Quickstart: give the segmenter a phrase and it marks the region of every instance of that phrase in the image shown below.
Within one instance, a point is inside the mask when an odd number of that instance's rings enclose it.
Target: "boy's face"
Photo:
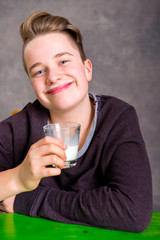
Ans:
[[[63,111],[70,110],[85,99],[88,93],[88,83],[92,78],[92,66],[90,60],[82,61],[80,54],[77,47],[69,35],[65,33],[59,33],[51,33],[39,36],[34,39],[27,44],[24,51],[24,56],[29,76],[34,89],[35,93],[41,104],[50,110],[59,111]]]

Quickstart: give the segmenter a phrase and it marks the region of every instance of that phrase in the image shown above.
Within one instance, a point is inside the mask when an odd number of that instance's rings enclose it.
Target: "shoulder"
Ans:
[[[128,115],[132,115],[132,114],[136,115],[136,112],[134,107],[128,103],[118,98],[112,96],[100,95],[96,95],[97,100],[98,104],[98,109],[97,107],[98,115],[99,119],[105,120],[108,122],[112,122],[112,123],[116,121],[125,113],[128,113]]]
[[[42,118],[42,117],[47,115],[48,110],[42,106],[38,100],[36,100],[32,103],[29,103],[21,110],[15,114],[9,117],[1,122],[0,125],[9,124],[16,124],[16,123],[20,124],[24,124],[24,122],[28,120],[34,118],[32,117],[38,118],[38,117]]]
[[[20,109],[14,114],[5,119],[0,122],[0,127],[7,125],[9,126],[15,124],[17,123],[15,122],[19,122],[19,124],[24,123],[23,121],[25,121],[25,118],[26,120],[28,114],[33,110],[31,109],[34,109],[37,104],[37,100],[33,103],[28,103],[22,110]]]
[[[123,129],[127,130],[127,129],[130,125],[130,133],[132,129],[139,128],[139,125],[136,111],[134,107],[128,103],[122,100],[115,97],[102,95],[96,95],[97,101],[98,101],[98,105],[97,116],[98,114],[97,123],[97,129],[98,133],[102,136],[107,136],[109,133],[117,131],[118,132],[122,131]]]
[[[111,111],[116,113],[120,113],[124,111],[129,108],[134,108],[133,106],[126,102],[118,98],[112,96],[102,95],[96,95],[98,103],[98,110],[99,112],[103,112],[107,111],[107,112]]]
[[[44,125],[42,124],[46,124],[48,114],[48,110],[43,107],[39,102],[37,99],[36,101],[32,103],[28,103],[21,111],[10,117],[4,120],[0,123],[0,126],[1,136],[3,136],[3,138],[8,138],[6,139],[13,138],[18,138],[18,139],[22,138],[22,139],[26,137],[26,139],[30,133],[31,135],[31,131],[30,129],[35,127],[39,128],[40,127]]]

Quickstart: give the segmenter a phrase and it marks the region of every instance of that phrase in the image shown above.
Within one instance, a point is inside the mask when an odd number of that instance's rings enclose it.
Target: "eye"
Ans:
[[[37,75],[40,74],[44,73],[46,71],[43,70],[41,70],[37,72]]]
[[[45,71],[45,70],[40,70],[33,75],[35,76],[41,75],[46,72]]]
[[[62,65],[68,62],[68,60],[62,60],[61,62],[60,60],[60,65]]]

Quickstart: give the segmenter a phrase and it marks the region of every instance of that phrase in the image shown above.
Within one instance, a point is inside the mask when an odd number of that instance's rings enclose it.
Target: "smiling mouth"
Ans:
[[[66,83],[56,87],[54,87],[46,91],[45,93],[48,94],[52,95],[60,92],[65,90],[70,87],[71,84],[72,86],[73,82],[69,82],[67,83]]]

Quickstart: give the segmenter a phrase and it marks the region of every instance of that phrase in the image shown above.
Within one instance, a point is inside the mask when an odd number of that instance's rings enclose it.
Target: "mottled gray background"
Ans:
[[[143,136],[145,140],[151,164],[153,180],[153,195],[154,211],[160,211],[160,159],[160,136],[159,138],[160,130],[159,97],[160,85],[160,0],[44,0],[0,0],[0,102],[1,106],[0,111],[0,120],[7,118],[14,109],[22,109],[28,102],[35,99],[29,80],[24,71],[21,60],[21,48],[22,44],[19,34],[19,27],[22,21],[30,14],[34,11],[41,10],[48,11],[56,15],[63,15],[80,28],[84,39],[84,46],[88,57],[93,63],[93,80],[90,84],[90,90],[95,92],[109,95],[113,95],[128,102],[136,107]]]

